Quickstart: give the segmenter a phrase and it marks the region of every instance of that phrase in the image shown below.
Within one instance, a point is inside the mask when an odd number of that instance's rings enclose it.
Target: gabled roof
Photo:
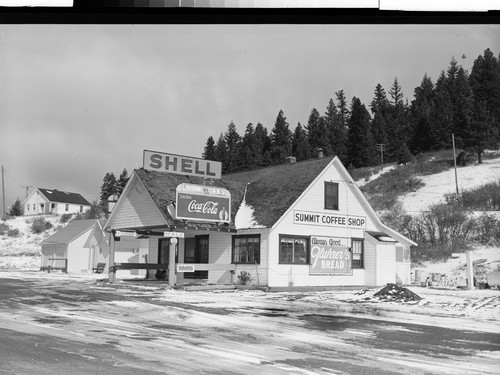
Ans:
[[[72,193],[68,192],[60,191],[56,189],[51,189],[37,188],[50,202],[65,203],[80,205],[85,205],[89,206],[91,205],[84,197],[77,193]]]
[[[136,169],[134,172],[145,187],[154,202],[165,219],[169,227],[182,228],[187,228],[192,227],[196,229],[214,229],[221,228],[215,223],[186,223],[185,221],[174,219],[170,213],[168,208],[170,204],[176,200],[176,188],[179,184],[186,183],[202,185],[205,184],[203,178],[194,176],[186,176],[166,173],[142,169]],[[214,186],[226,188],[231,194],[231,225],[223,227],[225,229],[234,229],[234,218],[242,200],[245,187],[245,185],[237,182],[227,182],[220,180],[214,180],[210,183]]]
[[[254,211],[254,219],[260,225],[267,227],[272,227],[278,220],[328,165],[332,161],[333,157],[326,157],[324,158],[314,159],[288,164],[281,164],[255,170],[230,174],[222,176],[222,180],[228,182],[238,183],[247,187],[246,197],[245,195],[246,204],[253,207]]]
[[[260,226],[272,228],[331,163],[337,168],[349,185],[379,230],[398,240],[410,245],[417,244],[382,223],[377,215],[338,158],[334,157],[325,157],[287,164],[281,164],[249,171],[223,175],[221,180],[213,180],[212,185],[226,188],[231,194],[231,223],[227,229],[235,229],[234,220],[245,195],[246,205],[253,207],[254,220]],[[177,228],[212,229],[218,229],[217,223],[192,223],[174,219],[169,211],[169,207],[176,199],[176,188],[180,183],[203,184],[204,180],[200,177],[178,175],[142,169],[136,169],[133,174],[141,181],[169,227]],[[112,220],[110,215],[108,223]]]
[[[54,234],[43,241],[42,244],[68,244],[77,238],[90,229],[93,228],[96,223],[97,219],[90,219],[86,220],[74,220],[69,223],[64,227],[60,229]]]
[[[83,247],[88,248],[91,246],[91,242],[92,238],[95,238],[95,241],[102,247],[107,247],[109,246],[108,241],[103,229],[106,222],[106,218],[101,218],[99,219],[93,221],[95,221],[94,226],[88,238]]]

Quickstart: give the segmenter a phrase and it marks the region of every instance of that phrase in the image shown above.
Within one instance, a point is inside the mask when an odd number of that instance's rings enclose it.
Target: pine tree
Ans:
[[[260,167],[263,166],[267,166],[272,164],[271,155],[270,157],[271,140],[268,134],[267,128],[259,122],[256,126],[254,131],[256,158],[256,166]]]
[[[210,135],[205,145],[203,155],[202,155],[205,160],[211,160],[216,161],[215,144],[214,138]]]
[[[472,119],[474,108],[474,100],[472,90],[470,86],[467,74],[463,67],[459,66],[456,75],[454,85],[454,92],[451,93],[452,102],[454,106],[454,128],[455,136],[458,147],[465,144],[468,130],[471,126]]]
[[[372,135],[370,128],[370,116],[365,106],[357,97],[353,97],[351,104],[350,115],[348,125],[349,129],[348,138],[348,162],[355,167],[361,167],[373,165],[376,153]]]
[[[476,102],[484,101],[486,104],[486,108],[494,120],[494,125],[499,132],[500,130],[500,58],[496,58],[489,48],[484,51],[484,56],[479,55],[477,59],[474,62],[469,79],[471,88],[473,92]]]
[[[224,135],[224,139],[226,144],[227,149],[226,160],[226,168],[228,173],[234,172],[238,170],[241,166],[241,144],[241,138],[236,129],[235,124],[231,121]]]
[[[432,133],[432,137],[436,142],[436,148],[444,148],[449,146],[451,135],[453,132],[453,107],[449,92],[447,88],[447,79],[444,71],[442,71],[436,83],[435,90],[435,106],[431,109]]]
[[[249,123],[246,128],[245,133],[242,139],[241,146],[242,152],[241,156],[242,162],[242,166],[241,164],[242,169],[252,169],[256,167],[257,163],[257,145],[255,133],[252,123]]]
[[[340,124],[341,122],[342,127],[346,129],[348,125],[349,113],[347,101],[346,97],[343,90],[340,90],[335,93],[336,95],[338,112],[339,114]]]
[[[477,155],[478,164],[482,164],[482,155],[487,147],[497,148],[499,143],[498,141],[499,133],[498,129],[495,126],[494,121],[488,110],[486,101],[477,101],[475,105],[472,118],[469,126],[466,130],[464,136],[465,142],[464,146],[468,149],[473,150]]]
[[[328,141],[329,143],[330,153],[337,156],[342,162],[346,163],[347,151],[347,129],[345,125],[346,124],[342,124],[338,111],[333,99],[330,99],[328,104],[327,109],[324,115],[325,122]]]
[[[126,169],[124,169],[120,175],[118,180],[117,183],[117,194],[120,195],[121,195],[125,187],[128,182],[129,178],[128,173]]]
[[[280,164],[284,162],[286,157],[291,155],[291,132],[289,128],[289,124],[286,122],[286,118],[282,110],[280,110],[277,117],[274,127],[271,132],[271,156],[273,164]]]
[[[108,198],[112,195],[117,194],[117,182],[116,178],[112,172],[107,172],[103,180],[103,183],[101,187],[100,197],[100,201],[99,203],[101,207],[104,212],[108,212]]]
[[[415,152],[427,151],[435,147],[438,143],[436,139],[434,138],[432,129],[433,125],[432,113],[434,112],[435,104],[435,98],[434,85],[431,79],[425,73],[420,85],[414,91],[414,99],[412,102],[410,114],[411,136],[410,148]]]
[[[328,141],[327,130],[325,124],[325,119],[321,117],[317,109],[313,108],[309,117],[308,122],[306,126],[306,131],[311,151],[315,153],[318,148],[321,148],[324,152],[327,155],[331,154],[331,148]]]
[[[305,131],[299,122],[294,130],[292,137],[292,154],[296,157],[297,161],[308,160],[311,156],[310,146],[307,137],[307,136]]]
[[[408,117],[408,109],[403,100],[404,97],[402,89],[396,77],[389,92],[391,98],[390,105],[390,115],[385,118],[386,122],[387,148],[387,155],[389,160],[397,160],[401,148],[407,147],[407,143],[410,137]]]
[[[11,207],[8,213],[9,216],[20,216],[24,215],[24,212],[23,207],[19,198],[17,198],[14,203]]]
[[[373,119],[371,123],[371,128],[375,144],[381,144],[387,146],[388,142],[387,133],[387,119],[390,115],[390,106],[384,88],[378,83],[375,89],[374,97],[370,105],[371,111],[373,114]]]
[[[215,160],[221,162],[222,164],[222,173],[226,173],[228,168],[227,167],[227,146],[225,140],[224,135],[221,133],[219,137],[215,146]]]

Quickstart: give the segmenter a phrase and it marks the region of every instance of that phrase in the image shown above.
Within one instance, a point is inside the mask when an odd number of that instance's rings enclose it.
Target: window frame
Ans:
[[[354,269],[365,269],[364,258],[365,251],[364,246],[364,239],[362,238],[351,238],[351,268]],[[354,241],[362,243],[361,244],[361,254],[359,262],[359,265],[355,264],[354,253]]]
[[[324,209],[331,210],[339,211],[339,183],[330,181],[324,181]],[[331,206],[333,207],[329,207],[329,201],[327,191],[328,193],[328,188],[326,187],[333,187],[336,191],[336,195],[330,199],[334,201],[332,205]]]
[[[241,265],[250,264],[256,264],[260,265],[261,257],[261,234],[244,234],[242,235],[233,235],[232,238],[231,264],[243,264]],[[258,240],[258,248],[257,252],[258,256],[256,257],[255,248],[253,256],[254,262],[241,262],[241,254],[241,252],[239,257],[240,261],[236,261],[235,256],[235,246],[236,240],[241,239],[246,239],[245,243],[248,249],[248,239],[251,238],[257,238]],[[259,260],[257,262],[255,261],[256,258]]]
[[[295,235],[287,234],[279,234],[278,255],[278,264],[285,265],[302,265],[309,266],[310,264],[310,236]],[[300,262],[281,262],[282,256],[281,257],[282,251],[281,244],[283,238],[290,238],[294,240],[294,244],[296,239],[301,239],[305,240],[306,245],[305,252],[306,261],[304,263]],[[291,258],[295,258],[294,256]]]

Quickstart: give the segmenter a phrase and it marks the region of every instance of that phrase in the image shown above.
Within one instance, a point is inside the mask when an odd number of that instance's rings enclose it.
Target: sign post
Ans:
[[[169,262],[168,283],[171,287],[175,286],[176,282],[176,268],[175,259],[177,242],[171,241],[175,238],[171,238],[169,246]]]

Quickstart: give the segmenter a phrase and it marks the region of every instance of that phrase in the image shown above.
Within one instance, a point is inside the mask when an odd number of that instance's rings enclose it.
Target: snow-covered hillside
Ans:
[[[53,234],[60,228],[67,224],[60,223],[61,217],[56,215],[36,215],[32,216],[26,216],[14,217],[7,220],[0,220],[0,224],[8,226],[9,230],[18,230],[19,232],[17,236],[9,235],[6,229],[4,234],[0,236],[0,269],[22,269],[35,270],[40,268],[40,260],[41,242],[45,239]],[[38,218],[43,218],[53,226],[51,228],[41,233],[34,233],[31,229],[33,221]]]
[[[444,195],[456,192],[455,173],[453,167],[452,169],[436,174],[425,176],[418,176],[423,181],[424,186],[414,192],[407,193],[399,199],[402,204],[402,208],[409,214],[417,214],[436,204],[445,202]],[[457,178],[459,191],[471,190],[486,184],[500,181],[500,158],[484,160],[482,164],[457,168]]]

